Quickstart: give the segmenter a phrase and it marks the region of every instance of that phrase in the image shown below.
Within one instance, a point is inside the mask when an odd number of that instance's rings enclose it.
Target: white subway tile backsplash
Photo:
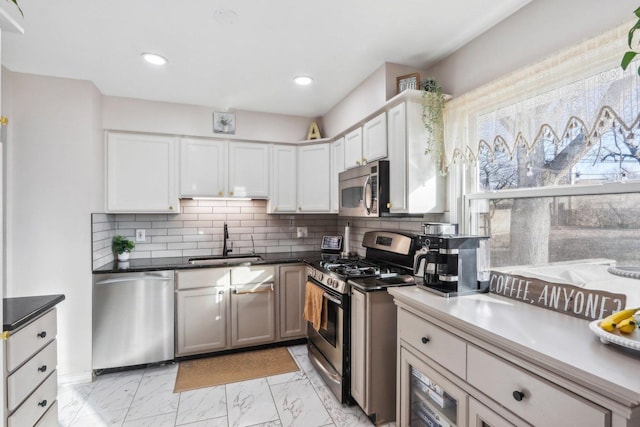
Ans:
[[[322,235],[342,235],[347,221],[351,224],[351,249],[364,256],[364,250],[361,246],[363,236],[366,231],[378,229],[393,229],[420,233],[423,218],[366,219],[342,218],[329,214],[296,215],[292,214],[267,214],[267,200],[196,200],[186,199],[181,201],[181,212],[175,215],[161,214],[108,214],[98,213],[92,215],[93,269],[115,261],[111,249],[111,240],[116,233],[133,239],[136,229],[146,229],[146,242],[138,242],[130,258],[187,257],[220,255],[222,251],[224,222],[228,224],[230,240],[233,245],[233,254],[248,254],[255,248],[256,253],[270,253],[319,250]],[[308,237],[297,239],[297,227],[308,227]]]

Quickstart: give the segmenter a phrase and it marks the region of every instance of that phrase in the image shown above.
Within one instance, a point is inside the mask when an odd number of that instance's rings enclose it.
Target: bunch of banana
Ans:
[[[604,331],[611,332],[617,329],[621,332],[627,334],[633,333],[638,326],[638,321],[634,318],[634,314],[640,310],[640,307],[637,308],[625,309],[610,315],[602,320],[599,325]]]

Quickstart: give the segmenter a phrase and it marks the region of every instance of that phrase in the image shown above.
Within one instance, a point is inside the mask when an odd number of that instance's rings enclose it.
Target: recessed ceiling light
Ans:
[[[141,55],[145,61],[151,64],[156,65],[165,65],[168,61],[166,58],[160,55],[153,53],[142,53]]]
[[[312,83],[313,81],[313,79],[311,77],[307,76],[298,76],[294,78],[294,82],[299,85],[308,85]]]

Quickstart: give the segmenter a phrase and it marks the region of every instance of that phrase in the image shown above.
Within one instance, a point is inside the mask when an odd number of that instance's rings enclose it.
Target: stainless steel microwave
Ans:
[[[389,212],[389,161],[385,160],[379,160],[368,164],[347,170],[339,174],[339,216],[360,217],[378,217]]]

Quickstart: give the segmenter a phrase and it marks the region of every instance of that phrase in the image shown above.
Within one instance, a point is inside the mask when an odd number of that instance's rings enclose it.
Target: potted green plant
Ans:
[[[129,258],[129,253],[133,250],[135,246],[134,242],[120,235],[116,235],[112,241],[112,250],[117,256],[118,261],[127,261]]]
[[[436,158],[438,169],[442,171],[442,167],[444,160],[444,129],[443,116],[445,101],[445,96],[440,85],[433,79],[428,79],[421,82],[422,98],[422,118],[426,133],[426,142],[425,155],[432,155]]]

